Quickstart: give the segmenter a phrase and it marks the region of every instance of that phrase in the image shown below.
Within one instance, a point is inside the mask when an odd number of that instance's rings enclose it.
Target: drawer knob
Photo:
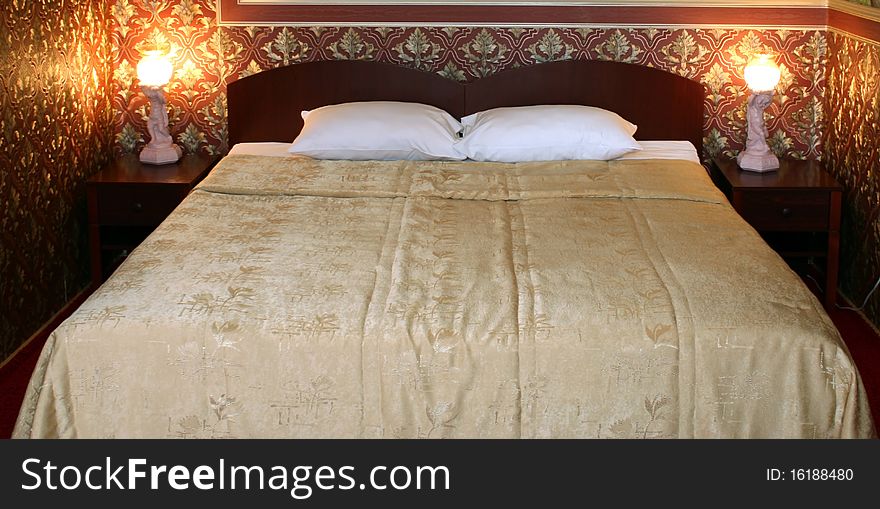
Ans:
[[[138,212],[142,211],[143,210],[143,206],[142,203],[138,202],[135,202],[132,207],[133,211]]]
[[[789,217],[791,214],[791,209],[789,208],[783,208],[781,212],[782,216],[785,217]]]

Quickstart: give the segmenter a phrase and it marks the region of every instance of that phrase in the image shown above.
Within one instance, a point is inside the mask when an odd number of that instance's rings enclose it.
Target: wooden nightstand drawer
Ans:
[[[185,195],[187,189],[180,186],[145,186],[111,185],[98,188],[98,220],[100,224],[109,225],[131,225],[154,226],[162,222],[176,207]]]
[[[89,178],[87,185],[89,221],[90,253],[93,285],[96,287],[104,281],[132,250],[166,219],[188,194],[208,173],[216,161],[216,157],[203,155],[186,155],[177,163],[162,165],[141,164],[137,155],[131,154],[113,160]]]
[[[770,190],[768,191],[750,191],[743,194],[739,212],[754,228],[760,231],[817,231],[829,229],[830,193],[826,191],[801,191],[797,192]]]
[[[782,159],[778,170],[762,173],[743,171],[735,160],[724,157],[715,157],[712,162],[711,172],[713,180],[726,195],[737,212],[758,231],[768,244],[787,260],[805,260],[813,265],[824,258],[825,274],[825,306],[830,307],[836,304],[840,240],[840,225],[842,186],[816,161]]]

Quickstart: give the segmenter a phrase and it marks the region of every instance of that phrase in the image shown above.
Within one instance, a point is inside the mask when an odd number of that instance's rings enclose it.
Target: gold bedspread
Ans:
[[[697,164],[681,161],[570,162],[510,164],[443,162],[346,162],[236,155],[227,157],[86,303],[51,335],[33,377],[14,434],[19,437],[476,437],[867,437],[875,434],[864,391],[849,354],[819,303],[788,268],[734,212]]]

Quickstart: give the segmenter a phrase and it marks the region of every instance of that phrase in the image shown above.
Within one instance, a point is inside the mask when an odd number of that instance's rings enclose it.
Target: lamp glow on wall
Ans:
[[[137,75],[143,92],[150,102],[150,114],[147,124],[150,140],[140,153],[140,162],[159,165],[177,162],[182,156],[182,149],[174,143],[169,131],[167,109],[163,88],[170,80],[173,72],[173,67],[167,54],[161,50],[146,51],[137,66]]]
[[[746,82],[751,91],[748,102],[747,113],[748,126],[746,148],[736,157],[741,169],[758,172],[772,171],[779,168],[779,160],[771,151],[766,141],[769,134],[765,125],[764,116],[764,110],[772,103],[773,92],[779,81],[781,76],[780,70],[770,54],[758,54],[747,65],[744,73]]]

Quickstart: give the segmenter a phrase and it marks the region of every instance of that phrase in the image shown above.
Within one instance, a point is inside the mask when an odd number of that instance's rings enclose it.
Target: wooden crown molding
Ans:
[[[880,8],[867,6],[850,2],[846,0],[831,0],[827,2],[830,10],[844,13],[861,18],[880,23]]]
[[[497,0],[472,1],[468,0],[342,0],[320,3],[315,0],[217,0],[218,24],[232,26],[249,25],[274,26],[493,26],[638,28],[642,27],[830,30],[873,42],[880,42],[880,9],[861,5],[844,0],[799,0],[777,1],[745,0],[626,0],[617,3],[604,0],[507,1]]]
[[[416,2],[412,0],[385,1],[361,0],[317,4],[300,1],[240,0],[218,0],[217,11],[219,25],[350,26],[508,26],[675,27],[744,27],[808,29],[824,28],[827,21],[827,0],[791,0],[787,2],[767,2],[759,0],[721,0],[697,2],[690,0],[630,0],[614,4],[607,0],[542,2],[538,1],[508,2],[503,7],[499,1],[473,2],[462,0]]]
[[[823,8],[828,6],[828,0],[799,0],[777,1],[755,0],[627,0],[620,1],[602,0],[551,0],[547,1],[537,0],[526,1],[506,0],[338,0],[322,2],[318,0],[235,0],[237,4],[248,5],[301,5],[314,6],[319,3],[323,6],[346,5],[366,5],[370,6],[389,5],[447,5],[496,6],[564,6],[641,7],[651,6],[658,7],[747,7],[768,8],[791,7],[812,7]]]

